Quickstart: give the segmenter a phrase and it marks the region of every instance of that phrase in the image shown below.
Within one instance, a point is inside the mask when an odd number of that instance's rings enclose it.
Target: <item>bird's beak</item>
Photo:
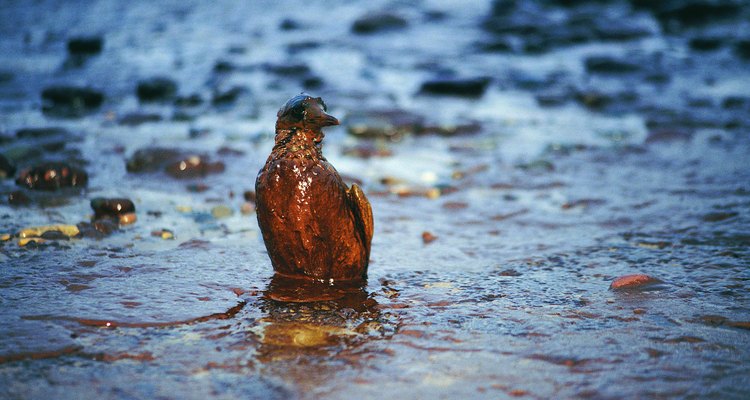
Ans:
[[[340,123],[338,119],[331,115],[324,112],[323,112],[321,117],[321,126],[332,126],[339,125]]]

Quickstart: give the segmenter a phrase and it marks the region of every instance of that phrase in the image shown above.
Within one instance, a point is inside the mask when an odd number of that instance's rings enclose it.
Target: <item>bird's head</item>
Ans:
[[[327,109],[326,105],[320,97],[315,98],[305,93],[301,93],[288,100],[284,106],[278,111],[277,116],[276,129],[298,129],[318,131],[323,127],[327,126],[338,125],[339,123],[338,119],[326,113]]]

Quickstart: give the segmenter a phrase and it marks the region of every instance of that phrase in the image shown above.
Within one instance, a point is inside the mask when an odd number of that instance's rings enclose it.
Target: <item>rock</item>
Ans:
[[[736,43],[734,49],[735,53],[741,58],[746,60],[750,60],[750,39],[744,39],[746,40],[741,40]]]
[[[407,26],[408,24],[404,18],[392,13],[383,12],[381,13],[377,13],[365,15],[357,19],[353,24],[351,29],[353,33],[362,34],[369,34],[392,30],[401,29]]]
[[[644,143],[648,144],[679,141],[688,141],[692,138],[693,134],[692,130],[687,130],[676,128],[671,129],[669,128],[657,128],[649,131]]]
[[[230,207],[223,205],[219,205],[214,207],[211,209],[211,214],[214,218],[218,219],[225,218],[229,217],[233,215],[233,211]]]
[[[30,238],[40,238],[51,232],[58,232],[57,236],[68,238],[71,238],[79,235],[80,231],[76,225],[66,225],[59,224],[55,225],[51,225],[34,227],[25,228],[18,232],[17,236],[21,239]]]
[[[719,49],[723,45],[724,41],[721,37],[696,37],[689,40],[688,45],[692,50],[701,51],[711,51]]]
[[[96,220],[108,218],[118,220],[123,215],[135,213],[135,207],[132,201],[126,198],[105,198],[99,197],[91,200],[90,205],[95,212],[94,219]],[[128,221],[133,220],[131,216],[127,216]]]
[[[42,107],[43,112],[53,115],[69,117],[77,117],[93,111],[99,108],[102,104],[104,100],[104,95],[99,91],[86,87],[64,86],[54,86],[44,89],[41,95],[43,104]]]
[[[255,191],[248,190],[243,192],[243,196],[244,200],[248,202],[255,203],[256,201],[256,195]]]
[[[309,66],[305,64],[301,63],[273,64],[268,63],[263,65],[263,69],[268,72],[277,75],[286,77],[293,76],[306,76],[310,74],[311,70]]]
[[[214,64],[213,71],[215,73],[222,74],[231,72],[235,70],[236,70],[236,66],[232,63],[228,61],[224,60],[219,60]]]
[[[25,206],[31,204],[31,200],[24,192],[20,191],[12,191],[8,196],[8,203],[13,206]]]
[[[254,213],[256,209],[255,203],[253,202],[244,202],[241,206],[240,210],[241,214],[246,215]]]
[[[2,154],[0,154],[0,179],[4,179],[13,177],[15,175],[16,169],[15,165],[7,158]]]
[[[718,222],[735,217],[740,214],[737,212],[712,212],[702,216],[702,220],[706,222]]]
[[[722,102],[722,108],[730,110],[742,110],[742,109],[750,111],[750,97],[742,96],[727,96]]]
[[[108,219],[101,220],[98,220],[91,223],[85,223],[85,222],[77,224],[81,237],[88,238],[100,239],[111,234],[119,229],[119,225],[116,221]]]
[[[617,278],[610,284],[610,290],[622,291],[631,290],[644,290],[656,287],[655,286],[663,283],[663,281],[645,274],[633,274],[631,275],[625,275]]]
[[[427,231],[424,231],[422,234],[422,239],[424,244],[429,244],[436,240],[437,238],[437,236],[436,236],[431,233]]]
[[[288,31],[301,29],[301,24],[297,21],[293,19],[288,18],[284,18],[280,23],[279,25],[279,29],[284,31]]]
[[[236,86],[224,91],[218,91],[213,94],[212,104],[216,106],[221,106],[230,105],[236,102],[240,96],[247,94],[250,91],[246,88],[241,86]]]
[[[585,65],[587,72],[591,73],[612,74],[622,74],[635,72],[639,70],[640,66],[633,62],[615,58],[608,56],[591,56],[585,60]]]
[[[171,79],[164,77],[155,77],[146,80],[140,81],[137,86],[136,93],[140,101],[145,102],[155,102],[168,100],[174,98],[177,92],[177,84]]]
[[[67,187],[82,188],[87,186],[88,178],[87,173],[83,170],[61,162],[50,162],[33,167],[22,171],[16,181],[18,185],[27,187],[28,189],[52,191]]]
[[[347,117],[345,124],[350,135],[366,138],[382,138],[397,141],[401,139],[404,135],[413,134],[421,130],[424,125],[424,118],[420,115],[401,109],[385,109],[381,110],[355,111]]]
[[[73,135],[67,130],[63,128],[57,127],[45,127],[41,128],[22,128],[16,131],[16,137],[20,139],[42,139],[57,138],[70,139]]]
[[[174,102],[175,105],[181,107],[196,107],[201,105],[204,101],[202,97],[198,94],[195,93],[185,97],[177,97]]]
[[[158,122],[162,120],[162,116],[158,114],[152,113],[144,113],[136,112],[127,114],[118,119],[118,124],[128,126],[135,126],[140,125],[144,123],[154,122]]]
[[[734,2],[705,0],[692,0],[688,1],[661,1],[653,3],[662,3],[651,7],[657,7],[655,15],[663,27],[668,31],[674,31],[678,28],[683,29],[689,27],[704,26],[717,21],[735,18],[742,14],[742,5]],[[645,0],[639,0],[640,4]]]
[[[456,78],[440,78],[424,82],[421,87],[420,92],[435,95],[444,95],[466,97],[481,97],[484,93],[491,80],[486,77],[478,77],[476,78],[468,78],[464,79]]]
[[[171,176],[178,179],[188,179],[207,176],[205,175],[224,172],[225,168],[224,163],[220,161],[211,163],[204,157],[195,155],[197,156],[191,156],[179,161],[173,163],[166,166],[165,171]]]
[[[82,37],[76,37],[69,39],[67,46],[68,52],[72,55],[83,55],[87,56],[99,54],[102,50],[103,46],[103,38],[96,36],[84,36]]]
[[[150,147],[137,150],[126,162],[126,168],[128,172],[134,173],[151,172],[159,170],[163,168],[168,164],[173,163],[184,156],[183,152],[176,149],[157,147]]]
[[[156,230],[151,232],[151,236],[159,237],[163,239],[164,240],[170,240],[174,239],[174,234],[171,230],[167,229],[159,229],[161,230]]]

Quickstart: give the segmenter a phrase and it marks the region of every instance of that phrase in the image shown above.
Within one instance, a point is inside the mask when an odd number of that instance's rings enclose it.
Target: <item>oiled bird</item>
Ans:
[[[329,283],[344,281],[349,282],[366,279],[373,233],[373,216],[371,206],[364,193],[356,183],[349,188],[335,169],[322,154],[323,127],[339,124],[339,120],[328,114],[326,104],[320,99],[303,93],[290,99],[277,113],[275,143],[271,153],[256,179],[256,212],[264,242],[276,274],[287,277],[309,279]]]

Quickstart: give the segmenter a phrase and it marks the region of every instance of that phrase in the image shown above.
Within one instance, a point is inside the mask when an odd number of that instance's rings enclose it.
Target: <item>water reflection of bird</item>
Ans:
[[[276,273],[287,277],[311,279],[327,282],[363,280],[366,276],[373,232],[373,222],[371,206],[361,189],[355,183],[349,189],[338,173],[322,154],[321,143],[324,136],[320,128],[340,124],[336,118],[326,113],[327,109],[322,99],[312,97],[303,93],[292,98],[277,113],[275,145],[264,167],[260,170],[256,182],[256,201],[258,221],[266,247]]]

